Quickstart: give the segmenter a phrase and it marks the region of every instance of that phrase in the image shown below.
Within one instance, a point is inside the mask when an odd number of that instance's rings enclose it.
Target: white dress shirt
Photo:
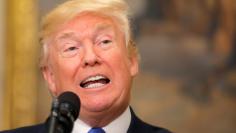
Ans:
[[[131,114],[130,109],[128,106],[127,109],[117,118],[106,126],[101,128],[107,133],[127,133],[127,131],[131,122]],[[91,127],[82,121],[83,120],[77,119],[74,124],[74,129],[73,127],[72,133],[88,133],[88,131],[93,127]]]

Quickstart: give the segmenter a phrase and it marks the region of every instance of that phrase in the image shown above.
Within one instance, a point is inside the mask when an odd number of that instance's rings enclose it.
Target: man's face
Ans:
[[[116,22],[107,17],[97,15],[89,13],[79,15],[62,26],[55,34],[52,42],[49,46],[49,62],[47,67],[43,71],[44,76],[48,83],[51,91],[54,95],[58,95],[65,91],[71,91],[77,94],[81,100],[81,109],[80,116],[87,115],[91,113],[98,112],[123,109],[127,107],[129,103],[131,85],[132,77],[136,75],[138,71],[138,65],[136,57],[129,57],[125,42],[124,33],[120,31]]]

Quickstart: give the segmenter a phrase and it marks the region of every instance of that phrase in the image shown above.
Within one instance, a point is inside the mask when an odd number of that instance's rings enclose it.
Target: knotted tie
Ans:
[[[101,128],[92,128],[87,132],[90,133],[105,133],[105,131]]]

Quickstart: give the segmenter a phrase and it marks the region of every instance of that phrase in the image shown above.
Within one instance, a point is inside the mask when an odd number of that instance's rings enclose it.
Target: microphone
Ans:
[[[57,98],[53,100],[51,111],[51,114],[47,121],[47,125],[48,133],[71,133],[71,132],[73,128],[74,122],[78,117],[80,109],[80,101],[79,97],[75,94],[71,92],[64,92]]]

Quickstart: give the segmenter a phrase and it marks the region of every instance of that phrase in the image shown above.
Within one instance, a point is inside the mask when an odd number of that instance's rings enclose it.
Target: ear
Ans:
[[[138,57],[133,55],[133,56],[130,57],[130,71],[132,77],[133,75],[133,77],[137,75],[139,71],[139,68]]]
[[[54,75],[53,72],[49,66],[46,66],[41,69],[43,74],[44,79],[47,81],[50,92],[54,95],[52,96],[56,96],[57,94],[56,88]]]

